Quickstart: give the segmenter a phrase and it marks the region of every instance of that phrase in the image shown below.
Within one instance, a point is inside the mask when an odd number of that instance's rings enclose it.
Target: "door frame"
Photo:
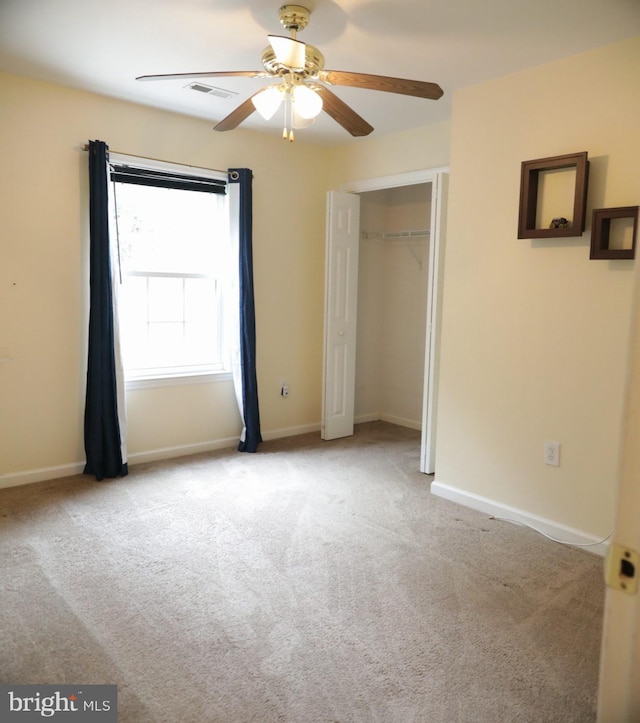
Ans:
[[[420,471],[427,474],[433,474],[435,467],[435,448],[437,381],[440,333],[438,321],[443,293],[440,258],[441,250],[438,246],[444,241],[439,237],[444,230],[439,221],[446,219],[446,195],[441,182],[449,173],[449,165],[429,169],[425,169],[345,183],[339,186],[338,190],[345,193],[362,194],[370,191],[381,190],[427,183],[432,183],[431,231],[432,235],[430,242],[429,297],[427,308],[428,313],[425,343],[425,348]]]

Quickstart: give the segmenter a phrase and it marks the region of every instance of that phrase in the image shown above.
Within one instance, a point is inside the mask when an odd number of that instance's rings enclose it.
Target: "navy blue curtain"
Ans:
[[[108,147],[103,141],[89,141],[90,236],[90,308],[87,376],[84,427],[86,462],[84,473],[94,475],[97,480],[127,475],[128,471],[127,462],[123,460],[119,421],[114,342],[114,320],[109,236],[108,183],[107,169]]]
[[[250,169],[229,169],[229,183],[239,184],[239,264],[240,344],[242,387],[242,402],[245,431],[238,447],[239,452],[256,452],[261,439],[256,368],[256,343],[252,245],[252,173]]]

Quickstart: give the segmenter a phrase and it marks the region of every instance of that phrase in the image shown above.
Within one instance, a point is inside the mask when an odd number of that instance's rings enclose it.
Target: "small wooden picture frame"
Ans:
[[[521,178],[518,235],[519,239],[534,239],[581,236],[584,231],[585,225],[589,162],[587,151],[578,153],[521,162]],[[566,226],[547,228],[541,228],[537,226],[537,215],[540,174],[549,171],[555,171],[562,169],[575,169],[575,182],[572,215]]]
[[[591,260],[608,259],[634,259],[637,234],[638,216],[639,206],[634,206],[598,209],[593,210],[590,256]],[[610,248],[611,232],[611,223],[626,219],[631,223],[631,248]]]

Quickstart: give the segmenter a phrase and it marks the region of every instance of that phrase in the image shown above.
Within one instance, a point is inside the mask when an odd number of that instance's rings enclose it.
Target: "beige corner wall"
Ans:
[[[450,153],[450,122],[442,122],[386,136],[379,137],[374,134],[351,143],[331,149],[328,154],[331,161],[330,189],[337,189],[343,184],[421,170],[443,167],[449,165]]]
[[[640,204],[640,136],[636,128],[640,112],[640,37],[459,91],[454,96],[450,190],[444,288],[443,327],[436,468],[436,480],[467,495],[476,495],[600,537],[612,531],[632,298],[633,261],[589,261],[591,209]],[[586,232],[581,238],[543,241],[517,240],[520,162],[587,150],[591,161]],[[549,467],[542,462],[545,439],[562,443],[560,468]]]
[[[293,432],[320,425],[325,193],[328,186],[323,149],[298,141],[291,146],[275,136],[238,131],[226,134],[214,134],[211,123],[0,73],[0,348],[12,358],[0,366],[0,485],[41,476],[56,476],[84,459],[83,434],[88,282],[87,155],[81,148],[90,139],[104,139],[114,151],[220,169],[236,166],[254,169],[254,251],[260,407],[264,436]],[[129,393],[129,451],[134,456],[163,449],[205,446],[235,439],[240,427],[230,382],[188,387],[137,390]],[[287,379],[292,394],[285,400],[278,395],[282,378]]]

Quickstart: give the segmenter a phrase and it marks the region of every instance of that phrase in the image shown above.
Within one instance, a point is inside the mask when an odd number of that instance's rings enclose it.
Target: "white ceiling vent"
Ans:
[[[227,99],[236,96],[236,92],[216,87],[210,86],[198,82],[194,82],[185,87],[201,93],[210,94],[220,98]]]

